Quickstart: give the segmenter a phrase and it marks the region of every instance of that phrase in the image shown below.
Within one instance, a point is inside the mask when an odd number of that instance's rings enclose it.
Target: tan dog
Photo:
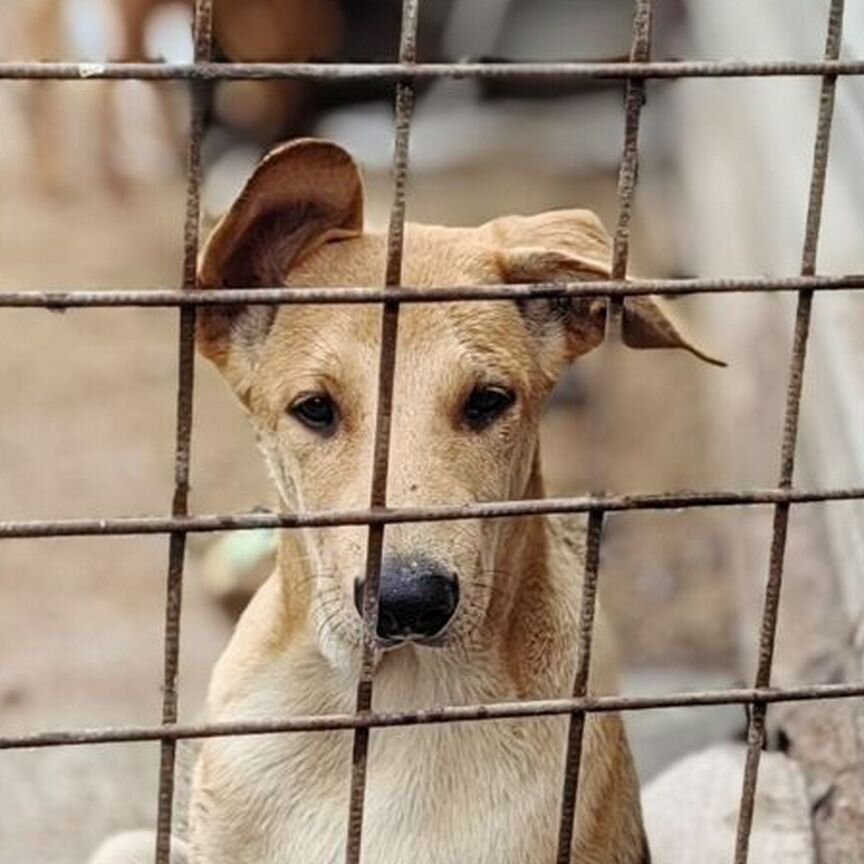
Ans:
[[[213,20],[214,54],[219,51],[233,62],[278,62],[324,60],[334,57],[344,38],[345,25],[339,0],[249,0],[213,0]],[[291,118],[300,111],[308,86],[300,81],[229,81],[217,93],[218,107],[223,118],[237,126],[255,130],[267,137],[291,124]],[[119,60],[130,62],[147,60],[146,36],[149,23],[155,12],[164,6],[183,5],[194,8],[194,0],[111,0],[116,8],[122,33]],[[162,99],[168,127],[174,127],[173,137],[177,140],[176,117]]]
[[[581,551],[550,518],[528,518],[389,526],[385,532],[374,709],[385,711],[569,695],[577,659],[575,644],[581,589]],[[601,343],[605,329],[602,300],[405,304],[400,319],[388,502],[397,507],[543,497],[537,428],[544,400],[569,361]],[[289,511],[364,508],[370,489],[381,306],[210,307],[199,315],[199,347],[224,375],[250,416],[284,506]],[[382,730],[372,732],[363,842],[367,864],[547,864],[555,859],[567,719],[561,717]],[[277,570],[250,603],[214,673],[209,698],[209,720],[250,720],[353,710],[363,627],[355,604],[364,566],[366,528],[284,531]],[[177,853],[201,864],[333,864],[344,854],[352,734],[338,731],[207,740],[199,757],[192,794],[190,847],[177,843]],[[212,289],[246,286],[381,286],[384,272],[386,238],[364,232],[361,174],[349,156],[333,143],[304,140],[273,150],[211,236],[200,262],[200,285]],[[407,225],[403,282],[410,287],[608,277],[609,240],[594,214],[575,210],[496,220],[475,229]],[[631,756],[619,716],[605,714],[587,719],[573,861],[595,864],[646,864],[649,860]],[[632,345],[691,349],[652,300],[627,301],[624,336]],[[614,689],[614,669],[607,631],[599,620],[591,691]],[[134,861],[116,845],[99,863]]]
[[[213,35],[217,48],[233,61],[266,62],[321,60],[332,58],[343,42],[345,26],[339,0],[213,0]],[[289,127],[302,109],[309,85],[300,81],[227,81],[217,92],[217,110],[228,123],[271,139],[276,130]],[[55,103],[56,89],[52,82],[40,81],[32,84],[28,113],[34,145],[36,181],[46,193],[62,190],[66,179],[58,160],[58,114]],[[156,12],[173,5],[192,9],[195,0],[102,0],[104,15],[116,18],[117,44],[110,47],[110,60],[120,62],[141,62],[149,60],[146,43],[149,26]],[[29,0],[24,23],[25,38],[33,59],[44,61],[75,60],[68,56],[63,19],[67,13],[65,0]],[[107,185],[119,193],[127,186],[123,167],[118,163],[116,101],[116,88],[108,81],[102,87],[96,127],[100,161]],[[153,86],[166,138],[183,163],[186,145],[185,118],[189,111],[178,113],[169,84],[162,82]]]

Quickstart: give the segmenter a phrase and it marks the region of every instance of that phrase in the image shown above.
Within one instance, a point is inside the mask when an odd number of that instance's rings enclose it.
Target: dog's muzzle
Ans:
[[[433,645],[443,635],[457,608],[459,596],[458,578],[437,562],[424,557],[393,556],[384,559],[380,579],[377,636],[388,646],[410,641]],[[363,582],[358,580],[355,584],[355,605],[362,615]]]

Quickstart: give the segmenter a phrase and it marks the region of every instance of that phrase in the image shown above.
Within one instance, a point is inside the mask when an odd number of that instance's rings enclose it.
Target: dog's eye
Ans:
[[[325,394],[316,394],[302,398],[293,404],[289,410],[294,417],[307,427],[323,434],[329,434],[334,430],[338,419],[338,410],[332,399]]]
[[[516,398],[514,392],[499,386],[477,387],[470,395],[463,408],[463,414],[466,422],[472,429],[479,430],[488,426],[514,404]]]

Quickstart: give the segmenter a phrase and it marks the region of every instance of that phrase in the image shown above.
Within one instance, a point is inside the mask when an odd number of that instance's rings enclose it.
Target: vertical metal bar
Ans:
[[[182,307],[179,314],[174,484],[172,517],[188,515],[189,474],[193,409],[196,307]],[[172,724],[177,722],[179,653],[186,532],[175,532],[170,535],[166,593],[162,724]],[[203,136],[206,89],[208,85],[202,81],[190,82],[191,98],[182,284],[183,290],[194,290],[199,239],[201,169],[201,141]],[[170,864],[177,743],[172,739],[163,739],[160,748],[158,807],[155,864]],[[194,12],[195,63],[210,61],[212,30],[212,0],[196,0]]]
[[[599,569],[599,562],[604,514],[603,510],[592,510],[589,515],[586,543],[583,584],[577,644],[577,665],[572,691],[575,698],[586,696],[589,681]],[[572,852],[585,720],[585,712],[575,712],[570,716],[561,809],[557,857],[557,864],[570,864]]]
[[[624,142],[618,177],[617,195],[618,213],[613,245],[613,252],[611,273],[613,279],[622,280],[626,278],[629,256],[630,228],[635,187],[638,175],[638,142],[642,109],[646,100],[646,81],[642,79],[628,79],[625,96],[625,123]],[[650,59],[653,13],[653,0],[634,0],[634,15],[629,59],[632,64],[646,62]],[[624,299],[619,297],[610,297],[607,303],[607,339],[621,343],[621,321]]]
[[[814,276],[827,171],[837,75],[826,75],[822,80],[802,258],[801,273],[806,276]],[[791,488],[794,471],[802,390],[813,297],[813,291],[799,292],[792,352],[790,359],[778,486],[783,489]],[[764,599],[755,687],[760,688],[770,687],[790,509],[790,502],[782,502],[775,506],[769,564],[769,570]],[[765,704],[752,705],[749,718],[747,750],[735,847],[734,864],[747,864],[761,751],[764,745],[767,708]],[[826,60],[838,60],[841,46],[844,0],[831,0],[824,54]]]
[[[370,508],[386,507],[386,502],[394,381],[398,335],[399,303],[386,302],[382,311],[377,404]],[[390,288],[401,284],[410,134],[414,103],[414,82],[406,79],[397,83],[395,98],[395,134],[393,164],[394,186],[388,231],[385,287]],[[379,588],[385,525],[377,524],[368,527],[363,603],[364,638],[356,701],[357,714],[371,711],[379,598]],[[346,864],[360,864],[362,836],[370,729],[358,729],[354,733],[346,846]],[[420,0],[403,0],[399,58],[402,63],[416,63],[416,45]]]
[[[628,79],[625,96],[625,122],[624,139],[617,186],[617,220],[613,246],[612,279],[624,280],[628,266],[631,215],[638,170],[638,138],[646,85],[644,80]],[[578,660],[572,691],[575,696],[585,696],[589,680],[599,571],[599,560],[604,512],[592,510],[589,515],[585,565],[578,637]],[[570,715],[558,838],[557,864],[571,864],[585,721],[584,711]],[[631,63],[647,61],[650,57],[653,10],[653,0],[634,0],[634,11],[629,59]],[[607,302],[606,336],[615,344],[621,345],[621,331],[623,299],[610,297]]]

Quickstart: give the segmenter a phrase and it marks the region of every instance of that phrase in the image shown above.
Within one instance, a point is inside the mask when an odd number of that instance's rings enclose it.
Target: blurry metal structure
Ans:
[[[564,714],[571,716],[562,798],[558,863],[569,863],[585,713],[735,703],[749,706],[748,751],[739,815],[734,864],[747,862],[757,778],[769,702],[864,697],[864,682],[772,688],[772,669],[789,515],[793,503],[864,499],[864,489],[796,490],[792,485],[811,308],[817,290],[863,288],[862,276],[829,279],[814,276],[837,76],[864,74],[864,61],[838,61],[844,2],[832,0],[823,62],[650,62],[650,41],[653,0],[635,0],[630,60],[625,63],[415,64],[420,0],[404,0],[398,63],[362,65],[272,64],[210,64],[211,0],[195,0],[195,63],[188,65],[146,64],[0,64],[0,78],[112,78],[187,79],[193,81],[184,266],[180,292],[0,293],[0,306],[31,306],[57,310],[77,306],[171,305],[180,308],[174,498],[170,517],[0,523],[0,538],[166,533],[170,536],[166,607],[163,721],[160,726],[76,731],[0,737],[0,749],[147,740],[161,741],[156,863],[169,864],[177,741],[185,738],[353,728],[354,740],[346,847],[347,864],[360,862],[369,731],[375,727]],[[389,509],[386,498],[391,413],[400,303],[420,299],[419,293],[400,288],[409,140],[415,81],[446,77],[612,78],[627,81],[624,144],[620,166],[612,280],[604,283],[452,289],[422,296],[427,300],[586,295],[608,297],[611,342],[621,336],[616,324],[628,294],[795,290],[799,297],[789,374],[777,488],[765,490],[483,503],[468,508]],[[321,301],[321,291],[278,291],[195,292],[204,97],[208,83],[223,78],[385,78],[395,83],[396,127],[394,178],[385,285],[382,291],[332,291],[327,302],[380,302],[383,306],[374,470],[369,509],[364,512],[235,516],[192,516],[188,511],[196,305]],[[453,707],[382,715],[371,711],[373,680],[371,660],[378,606],[377,587],[385,525],[394,522],[567,512],[589,513],[589,541],[579,630],[580,660],[570,699]],[[786,76],[822,77],[801,276],[790,280],[691,280],[627,283],[631,207],[638,169],[638,134],[647,78]],[[177,678],[185,543],[188,532],[274,527],[368,524],[367,564],[363,608],[366,636],[355,715],[276,718],[266,722],[187,725],[177,724]],[[594,698],[587,695],[603,517],[614,510],[747,505],[773,505],[774,522],[761,628],[758,669],[753,688],[663,696]]]

